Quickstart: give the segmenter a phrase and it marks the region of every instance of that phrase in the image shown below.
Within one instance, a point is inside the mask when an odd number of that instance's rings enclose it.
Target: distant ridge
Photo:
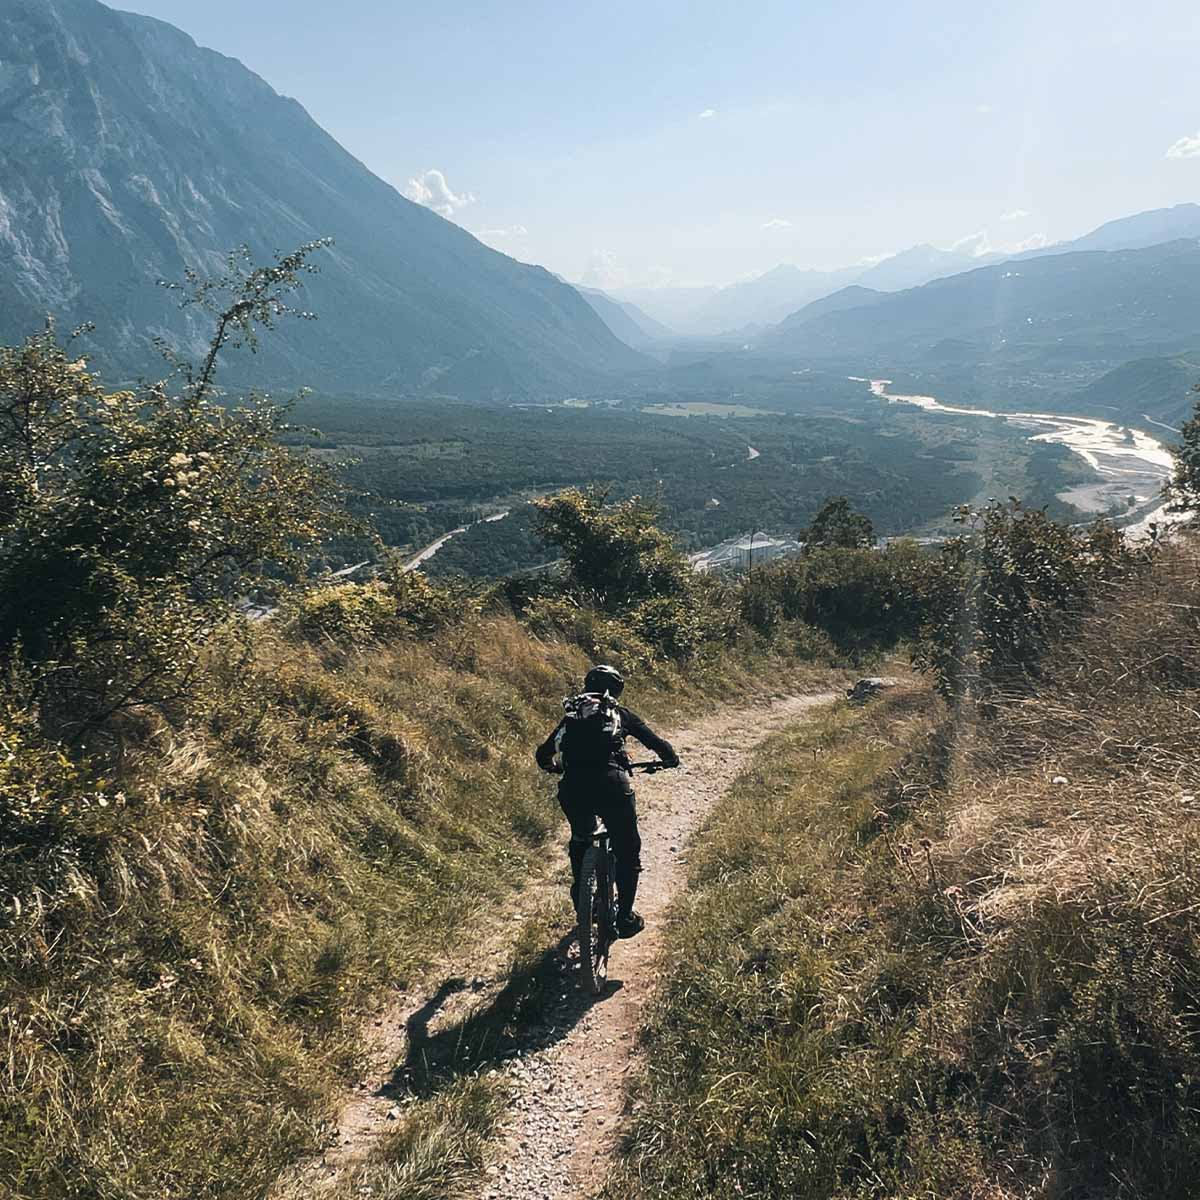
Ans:
[[[300,301],[321,317],[316,323],[283,322],[257,357],[232,356],[225,378],[376,394],[435,392],[471,398],[554,395],[597,383],[644,361],[614,335],[578,293],[541,268],[521,264],[481,244],[466,231],[402,197],[326,134],[296,101],[279,95],[238,61],[198,47],[189,36],[161,21],[113,10],[93,0],[4,0],[0,23],[0,337],[9,342],[38,327],[49,310],[66,326],[90,319],[98,325],[88,344],[112,379],[162,370],[150,339],[156,332],[194,355],[204,343],[206,323],[177,311],[155,281],[180,277],[186,265],[219,271],[223,253],[246,242],[260,260],[316,237],[336,238]]]
[[[840,312],[872,305],[880,302],[888,293],[854,283],[820,299],[811,302],[789,317],[789,323],[801,324],[830,313]]]
[[[871,303],[813,316],[804,308],[764,334],[759,343],[764,351],[792,353],[807,360],[867,363],[1021,362],[1032,368],[1083,363],[1102,370],[1138,357],[1178,354],[1194,344],[1200,324],[1200,241],[1186,239],[1141,249],[1110,251],[1075,251],[986,266],[904,291],[880,296]]]
[[[929,244],[916,245],[874,263],[822,271],[782,264],[756,277],[705,292],[695,291],[695,299],[671,322],[682,332],[697,335],[755,331],[755,327],[777,324],[811,303],[853,284],[884,292],[896,292],[999,262],[1058,255],[1075,250],[1117,250],[1145,248],[1183,238],[1200,237],[1200,204],[1187,203],[1112,220],[1077,239],[1012,254],[992,251],[980,255],[965,249],[942,249]],[[656,311],[657,295],[651,288],[636,292],[637,301],[650,312]],[[662,303],[679,306],[679,289],[663,289]]]
[[[632,302],[620,300],[597,288],[574,285],[577,290],[602,319],[614,334],[628,345],[639,349],[653,345],[656,341],[674,336],[672,331],[665,325],[651,317]]]
[[[1066,249],[1107,251],[1144,248],[1180,239],[1200,238],[1200,204],[1184,203],[1172,207],[1153,210],[1109,221],[1076,240],[1043,249],[1040,253],[1057,253]]]

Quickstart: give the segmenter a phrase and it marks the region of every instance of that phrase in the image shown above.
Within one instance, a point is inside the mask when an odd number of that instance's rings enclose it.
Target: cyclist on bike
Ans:
[[[630,735],[657,755],[666,767],[678,767],[681,762],[669,743],[654,733],[638,715],[616,702],[624,687],[624,678],[615,667],[597,664],[585,676],[581,700],[598,696],[601,710],[607,714],[606,734],[593,751],[568,752],[563,745],[572,719],[571,710],[536,751],[537,766],[552,773],[562,773],[557,796],[572,829],[568,849],[573,879],[571,893],[573,906],[577,905],[579,879],[583,858],[591,839],[597,815],[603,822],[611,837],[618,897],[617,934],[623,938],[634,937],[644,929],[644,919],[633,909],[641,867],[639,834],[629,758],[624,749],[624,738]],[[556,757],[563,759],[561,766],[556,766]]]

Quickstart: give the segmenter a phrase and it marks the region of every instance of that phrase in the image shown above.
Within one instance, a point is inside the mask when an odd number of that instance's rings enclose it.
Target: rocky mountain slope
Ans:
[[[186,266],[219,273],[225,252],[244,243],[261,259],[319,236],[336,239],[301,300],[322,318],[316,323],[286,323],[249,369],[244,355],[237,368],[243,377],[370,393],[438,392],[469,397],[550,394],[578,388],[640,362],[575,291],[539,267],[523,265],[481,244],[463,230],[403,197],[322,131],[297,101],[281,96],[238,61],[202,48],[169,24],[107,8],[94,0],[6,0],[0,11],[0,338],[10,341],[39,326],[49,311],[66,327],[89,319],[97,324],[88,346],[113,378],[160,370],[150,335],[158,333],[193,355],[203,346],[207,322],[180,312],[155,281],[180,278]]]

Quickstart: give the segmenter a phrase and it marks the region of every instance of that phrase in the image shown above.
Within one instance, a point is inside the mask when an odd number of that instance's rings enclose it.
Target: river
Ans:
[[[1174,457],[1166,446],[1148,433],[1099,419],[1045,413],[1001,412],[947,405],[930,396],[895,394],[888,391],[891,380],[865,380],[874,395],[891,402],[913,405],[926,411],[1005,420],[1015,426],[1029,430],[1032,440],[1063,445],[1083,458],[1101,478],[1098,482],[1076,486],[1058,494],[1061,499],[1088,513],[1104,513],[1115,507],[1125,510],[1130,494],[1136,498],[1132,522],[1123,527],[1128,537],[1147,538],[1152,523],[1161,527],[1182,521],[1182,515],[1169,513],[1161,497],[1161,488],[1173,471]]]

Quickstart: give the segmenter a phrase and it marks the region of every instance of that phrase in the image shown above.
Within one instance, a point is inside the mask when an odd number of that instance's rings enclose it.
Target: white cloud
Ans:
[[[1026,219],[1032,215],[1030,211],[1021,208],[1017,208],[1012,210],[1004,212],[1000,218],[1003,221],[1014,221]]]
[[[1049,244],[1047,236],[1043,233],[1036,233],[1013,246],[1009,252],[1016,253],[1042,248]]]
[[[773,230],[791,228],[792,223],[786,219],[776,218],[767,221],[760,226],[764,230]]]
[[[474,202],[475,198],[470,192],[456,193],[451,190],[442,171],[435,169],[429,169],[410,179],[403,193],[410,200],[429,208],[443,217],[449,218],[458,210]]]
[[[1172,144],[1166,151],[1166,158],[1180,159],[1196,157],[1200,157],[1200,130],[1195,135],[1182,137]]]
[[[975,113],[982,115],[988,115],[995,112],[994,106],[988,103],[980,103],[975,106]]]
[[[716,110],[712,108],[707,108],[696,115],[700,118],[703,119],[710,119],[716,115]]]
[[[974,257],[980,257],[991,252],[992,248],[988,235],[986,231],[980,231],[966,236],[951,244],[950,249],[957,252],[970,255]]]
[[[483,229],[474,231],[474,236],[485,241],[503,241],[523,238],[528,235],[528,230],[524,225],[517,224],[512,226],[503,228]]]

